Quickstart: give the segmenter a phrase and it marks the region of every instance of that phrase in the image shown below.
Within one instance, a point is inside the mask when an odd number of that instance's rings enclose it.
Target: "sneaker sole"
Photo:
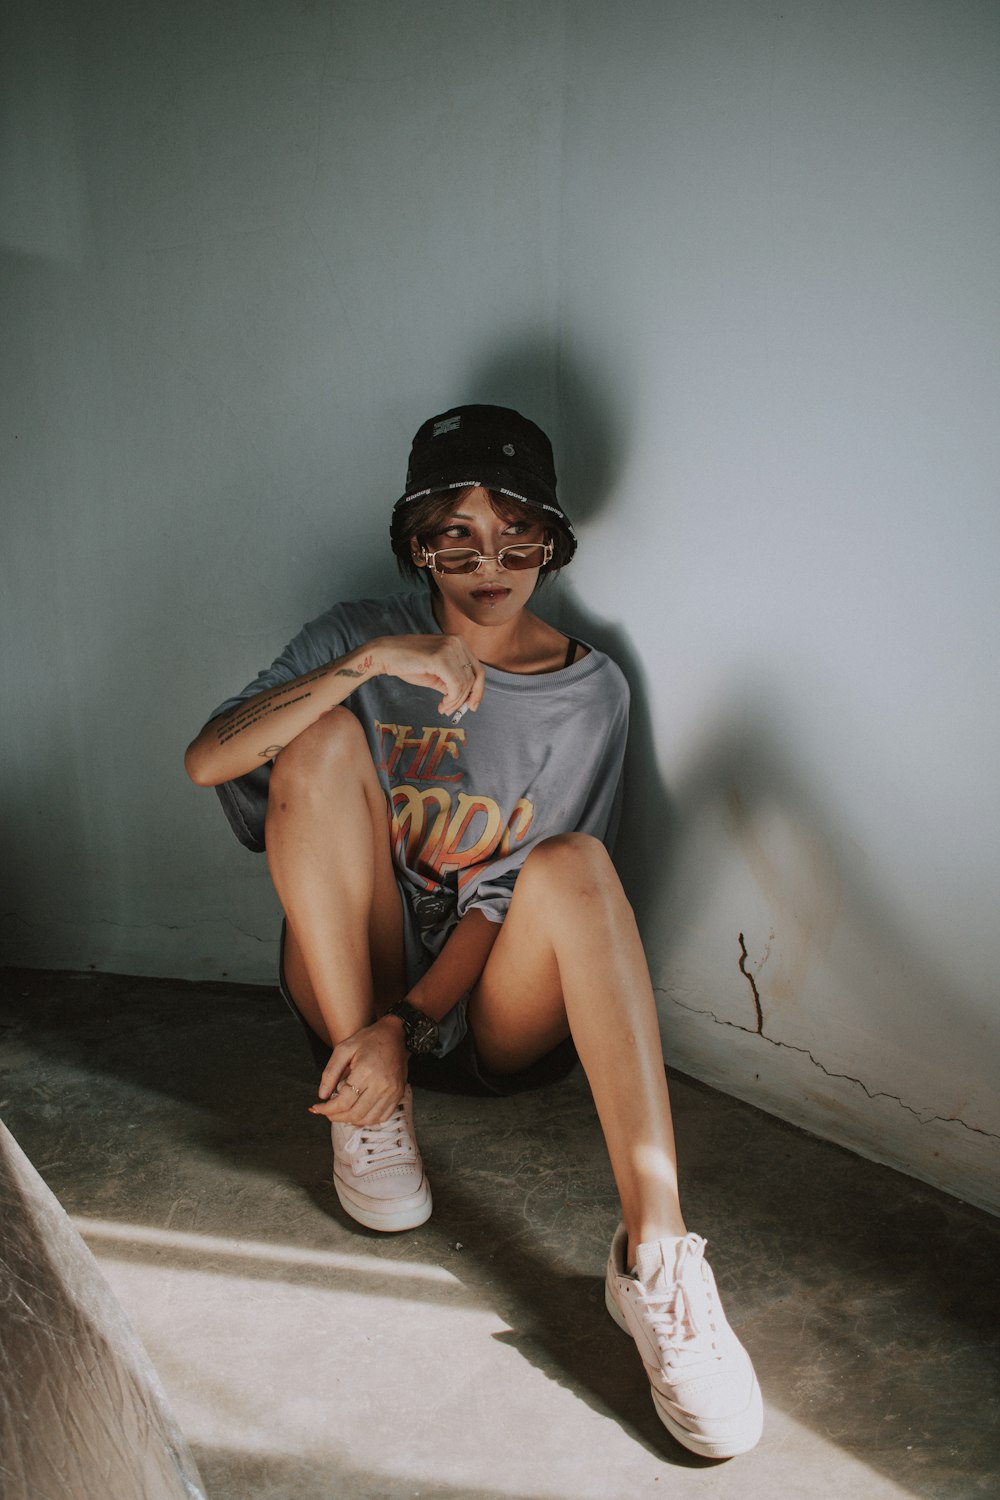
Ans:
[[[431,1215],[433,1206],[430,1186],[425,1176],[418,1192],[404,1199],[385,1202],[384,1208],[380,1201],[365,1197],[361,1198],[354,1196],[346,1185],[335,1175],[333,1181],[334,1187],[341,1205],[345,1212],[357,1222],[369,1229],[385,1232],[398,1232],[418,1227],[427,1221]]]
[[[679,1424],[663,1404],[664,1398],[651,1383],[650,1391],[655,1410],[664,1426],[681,1445],[697,1455],[711,1459],[725,1459],[742,1455],[756,1447],[761,1437],[763,1425],[763,1409],[761,1393],[755,1377],[754,1390],[750,1408],[728,1440],[704,1438]],[[605,1301],[608,1312],[619,1328],[631,1338],[631,1331],[606,1280],[605,1285]]]

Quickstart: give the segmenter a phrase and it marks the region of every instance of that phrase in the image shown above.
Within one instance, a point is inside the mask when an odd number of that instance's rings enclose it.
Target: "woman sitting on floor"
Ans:
[[[579,1056],[594,1096],[623,1210],[607,1270],[607,1309],[639,1346],[660,1418],[682,1445],[707,1457],[728,1457],[754,1447],[762,1426],[761,1398],[750,1360],[726,1321],[700,1236],[688,1232],[679,1205],[674,1138],[653,992],[637,928],[606,846],[616,819],[627,726],[628,690],[619,668],[604,654],[559,632],[527,608],[540,579],[570,562],[577,542],[559,501],[550,445],[536,425],[506,408],[466,405],[425,422],[414,439],[405,489],[392,514],[392,546],[404,574],[427,585],[386,599],[334,606],[304,628],[267,671],[219,709],[187,750],[186,769],[196,784],[217,787],[239,837],[265,854],[284,913],[280,987],[309,1030],[322,1072],[314,1112],[332,1122],[334,1185],[345,1212],[370,1229],[405,1230],[425,1222],[433,1206],[413,1128],[408,1062],[428,1052],[475,1079],[484,1092],[508,1093],[561,1073]]]

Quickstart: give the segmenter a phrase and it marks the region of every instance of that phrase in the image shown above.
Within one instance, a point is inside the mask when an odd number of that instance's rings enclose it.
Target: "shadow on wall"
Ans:
[[[774,924],[761,954],[748,954],[749,939],[733,925],[732,966],[745,980],[746,1010],[741,1017],[722,1022],[805,1054],[822,1073],[854,1083],[870,1098],[892,1099],[922,1123],[936,1120],[996,1141],[983,1112],[988,1100],[973,1098],[981,1067],[984,1015],[974,996],[960,988],[923,934],[913,928],[866,867],[865,857],[830,813],[770,726],[788,716],[779,705],[768,709],[768,692],[747,685],[707,734],[687,776],[675,788],[677,843],[659,892],[657,946],[664,955],[676,946],[710,896],[727,854],[717,836],[721,829],[751,874],[760,902]],[[865,1056],[866,1071],[878,1068],[903,1084],[904,1098],[841,1069],[851,1054]],[[818,1057],[824,1034],[837,1056]],[[701,1003],[700,1012],[718,1022],[710,1000]],[[921,1083],[937,1095],[920,1100]],[[904,1097],[909,1084],[918,1097]]]
[[[966,1061],[977,1074],[975,1042],[984,1021],[973,996],[961,993],[922,934],[911,929],[823,802],[772,728],[792,716],[767,683],[738,685],[720,720],[709,726],[682,782],[668,790],[660,774],[645,669],[639,651],[620,622],[599,615],[574,589],[571,567],[539,607],[562,628],[602,648],[619,663],[630,685],[632,702],[623,812],[615,859],[644,936],[653,969],[670,973],[673,959],[714,896],[717,901],[734,855],[749,874],[747,916],[734,909],[731,958],[720,959],[746,1003],[733,1020],[719,1016],[717,996],[697,980],[689,997],[668,986],[667,1002],[803,1055],[825,1078],[845,1080],[858,1089],[857,1117],[876,1099],[893,1101],[920,1122],[935,1120],[978,1137],[977,1150],[995,1139],[968,1082],[959,1085]],[[525,409],[553,434],[562,497],[578,527],[598,517],[615,495],[631,443],[627,381],[608,382],[605,364],[528,337],[473,364],[462,400],[493,401]],[[555,389],[551,410],[527,408],[527,397]],[[948,1058],[942,1050],[941,1008],[946,1006],[953,1045]],[[766,909],[774,925],[764,937],[747,924]],[[872,1077],[859,1078],[859,1056]]]
[[[558,346],[530,337],[493,352],[472,367],[462,400],[490,402],[516,407],[544,427],[553,439],[560,495],[578,532],[601,513],[612,497],[631,437],[624,409],[605,384],[596,364],[588,368],[582,356],[571,360]],[[597,647],[616,661],[628,681],[631,697],[629,740],[625,765],[625,795],[615,853],[617,867],[642,929],[660,912],[677,842],[677,813],[659,773],[651,722],[646,675],[639,654],[623,626],[595,612],[573,588],[571,567],[551,590],[538,595],[539,611],[568,633]],[[537,393],[542,398],[536,408],[528,400]]]

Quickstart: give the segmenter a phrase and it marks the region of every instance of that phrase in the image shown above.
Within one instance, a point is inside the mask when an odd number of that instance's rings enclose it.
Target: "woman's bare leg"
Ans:
[[[326,1113],[331,1125],[334,1188],[345,1212],[368,1228],[389,1233],[412,1228],[427,1221],[433,1201],[413,1131],[410,1090],[405,1085],[405,1065],[382,1076],[357,1063],[359,1031],[370,1035],[375,1018],[405,992],[402,910],[391,857],[386,804],[361,726],[349,711],[337,707],[295,738],[279,755],[272,772],[265,841],[272,877],[286,914],[285,979],[297,1007],[334,1053],[321,1078],[314,1113]],[[329,1077],[339,1043],[356,1050],[348,1067]]]
[[[362,728],[348,709],[334,708],[279,753],[272,770],[266,828],[266,846],[271,876],[286,916],[285,979],[294,1000],[313,1029],[332,1045],[370,1022],[405,993],[402,912],[392,864],[385,800]]]
[[[691,1451],[715,1459],[746,1452],[759,1441],[763,1418],[760,1392],[749,1357],[726,1322],[699,1236],[687,1236],[678,1198],[675,1148],[652,988],[633,916],[604,847],[586,836],[567,835],[542,843],[527,859],[516,884],[510,909],[469,1007],[473,1033],[486,1066],[504,1070],[524,1065],[570,1029],[593,1091],[621,1201],[628,1244],[613,1240],[606,1283],[607,1307],[617,1323],[632,1335],[649,1376],[655,1409],[669,1431]]]
[[[487,1068],[504,1073],[525,1066],[571,1033],[592,1090],[605,1137],[629,1238],[629,1265],[639,1243],[687,1233],[679,1204],[675,1144],[654,996],[634,917],[609,856],[597,840],[576,833],[547,840],[531,853],[520,872],[509,912],[470,1004],[469,1019],[479,1054]]]

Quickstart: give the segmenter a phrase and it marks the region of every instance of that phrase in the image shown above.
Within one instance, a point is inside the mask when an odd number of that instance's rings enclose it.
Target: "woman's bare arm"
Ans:
[[[436,1021],[441,1020],[460,998],[474,987],[481,976],[502,925],[492,921],[476,908],[472,908],[462,917],[425,973],[409,990],[406,997],[415,1007]]]
[[[225,714],[208,722],[185,752],[185,768],[192,781],[201,786],[214,786],[244,774],[275,757],[289,742],[333,708],[341,704],[360,683],[375,674],[376,658],[372,643],[279,686],[254,696]]]
[[[275,757],[283,747],[327,712],[343,703],[362,682],[384,673],[442,694],[438,712],[451,714],[464,704],[474,710],[479,706],[485,681],[482,667],[457,635],[382,637],[276,688],[268,689],[209,722],[187,748],[184,767],[192,781],[201,786],[214,786],[242,775]]]
[[[402,1020],[387,1013],[337,1044],[321,1077],[317,1102],[310,1111],[334,1120],[357,1115],[356,1097],[335,1093],[341,1080],[348,1071],[357,1085],[372,1093],[365,1106],[377,1112],[400,1096],[406,1070]],[[478,981],[501,928],[474,907],[461,918],[425,974],[408,992],[406,998],[422,1012],[438,1022]]]

